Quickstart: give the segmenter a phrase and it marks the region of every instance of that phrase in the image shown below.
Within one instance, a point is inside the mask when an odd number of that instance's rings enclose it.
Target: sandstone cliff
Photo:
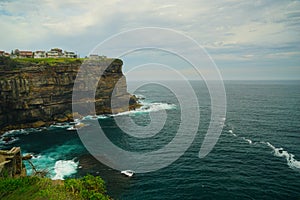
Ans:
[[[56,60],[52,59],[29,59],[9,60],[0,60],[0,133],[12,129],[16,129],[30,127],[37,127],[51,124],[55,121],[59,122],[72,120],[72,92],[76,76],[80,67],[83,63],[83,59],[60,59]],[[104,60],[99,60],[86,63],[86,65],[93,65],[94,72],[106,68],[97,86],[94,103],[96,107],[96,114],[102,114],[111,113],[112,111],[110,102],[112,93],[115,87],[116,97],[122,102],[114,107],[115,111],[120,112],[135,108],[138,104],[135,97],[130,95],[127,91],[126,80],[122,72],[122,61],[119,59],[106,59]],[[93,73],[88,75],[90,80],[95,80],[98,78]],[[89,87],[80,86],[84,92],[91,92]],[[95,114],[88,110],[80,115],[91,114]],[[111,63],[107,69],[107,63]],[[129,100],[130,105],[128,105],[128,98]]]
[[[20,147],[14,147],[10,150],[0,150],[0,177],[9,177],[26,176],[26,170],[25,166],[22,161],[22,156]]]

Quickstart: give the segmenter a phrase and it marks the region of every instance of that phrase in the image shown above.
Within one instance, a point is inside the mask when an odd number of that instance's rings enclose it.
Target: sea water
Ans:
[[[54,125],[48,128],[17,130],[8,132],[4,135],[13,138],[8,142],[0,141],[0,147],[7,150],[13,146],[21,146],[24,155],[28,153],[33,154],[32,162],[38,169],[50,171],[48,176],[53,179],[65,179],[69,177],[80,177],[86,174],[100,175],[106,181],[109,194],[116,199],[233,199],[300,199],[300,103],[300,82],[294,81],[229,81],[225,82],[227,101],[227,114],[224,120],[223,131],[215,147],[206,157],[199,159],[198,154],[209,125],[211,109],[210,96],[204,82],[191,81],[192,86],[198,98],[200,114],[199,129],[195,139],[186,152],[177,160],[167,167],[150,173],[136,174],[131,178],[126,177],[119,172],[102,164],[89,154],[79,138],[76,131],[66,131],[73,125],[67,124]],[[146,85],[133,92],[143,99],[144,108],[111,116],[88,116],[83,120],[88,126],[89,120],[98,120],[106,135],[114,144],[129,151],[142,152],[148,152],[159,149],[171,142],[175,135],[181,120],[181,107],[175,95],[167,88],[156,85]],[[114,119],[129,115],[136,123],[142,126],[151,123],[150,112],[156,112],[164,109],[167,114],[166,121],[162,130],[151,138],[138,138],[130,137],[119,129]],[[32,173],[31,166],[25,161],[28,174]],[[173,83],[180,87],[180,82]],[[138,83],[128,83],[133,86]]]

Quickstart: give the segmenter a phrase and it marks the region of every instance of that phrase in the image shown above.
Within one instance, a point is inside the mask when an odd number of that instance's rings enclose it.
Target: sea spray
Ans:
[[[242,139],[250,144],[254,143],[251,141],[253,140],[248,139],[244,137],[242,137]]]
[[[273,149],[274,153],[275,156],[278,157],[282,157],[286,158],[287,163],[290,168],[295,169],[300,169],[300,161],[299,161],[295,159],[293,154],[292,154],[287,151],[286,151],[282,148],[277,148],[270,143],[268,142],[264,143],[266,144],[272,149]],[[263,143],[265,142],[261,142]]]
[[[230,129],[228,132],[234,136],[237,137],[237,136],[234,132],[233,134],[233,130]]]
[[[64,180],[64,178],[71,175],[76,173],[77,172],[78,164],[80,163],[73,161],[75,160],[58,160],[60,161],[56,161],[54,168],[55,176],[50,178],[54,179],[52,180],[58,180],[56,179]]]
[[[47,175],[50,177],[54,176],[54,169],[55,159],[51,157],[46,155],[42,155],[38,154],[39,155],[34,155],[33,153],[29,153],[23,152],[23,155],[29,154],[34,156],[32,158],[30,161],[33,165],[37,171],[47,171],[48,173]],[[31,165],[26,161],[24,161],[25,167],[26,165],[27,174],[29,175],[33,175],[34,172]]]
[[[111,115],[109,116],[118,116],[134,114],[139,114],[146,113],[155,112],[163,110],[172,110],[177,108],[178,107],[174,104],[168,103],[150,103],[142,102],[143,106],[142,107],[135,110],[128,111]]]

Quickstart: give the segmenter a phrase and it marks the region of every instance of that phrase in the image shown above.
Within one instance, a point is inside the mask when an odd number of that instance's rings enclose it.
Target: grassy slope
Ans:
[[[81,62],[85,59],[83,58],[17,58],[12,60],[16,62],[19,64],[23,65],[35,63],[36,64],[47,64],[51,66],[51,65],[60,64],[69,64],[79,62]]]
[[[79,179],[68,179],[64,181],[53,181],[48,178],[31,177],[13,178],[0,178],[0,200],[22,200],[26,199],[35,200],[64,200],[68,199],[77,200],[87,199],[96,200],[100,199],[103,200],[107,200],[111,198],[106,195],[106,191],[104,181],[100,177],[96,177],[89,175]]]
[[[5,71],[16,70],[23,67],[28,67],[34,65],[43,65],[54,66],[64,64],[65,65],[71,64],[75,64],[82,63],[84,60],[84,58],[20,58],[12,59],[5,57],[0,56],[0,71],[3,70]]]

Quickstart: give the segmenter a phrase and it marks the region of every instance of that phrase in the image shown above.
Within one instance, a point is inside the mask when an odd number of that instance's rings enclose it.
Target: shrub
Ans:
[[[80,196],[84,199],[98,200],[99,199],[109,199],[109,197],[104,193],[106,193],[105,182],[98,176],[95,177],[91,175],[88,175],[84,177],[79,179],[68,179],[65,181],[65,185],[66,189],[76,195]]]
[[[106,195],[106,191],[104,181],[100,177],[96,177],[89,175],[78,179],[68,179],[64,181],[59,182],[53,181],[48,178],[33,177],[9,178],[0,178],[0,200],[7,200],[28,199],[35,200],[45,199],[62,200],[68,199],[77,200],[108,200],[111,198]]]

